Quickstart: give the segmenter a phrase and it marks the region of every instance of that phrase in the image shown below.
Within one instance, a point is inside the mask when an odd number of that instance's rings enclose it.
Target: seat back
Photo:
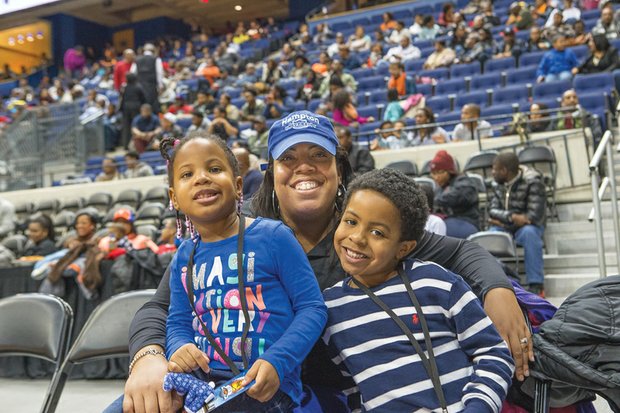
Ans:
[[[490,253],[497,258],[517,258],[517,254],[516,245],[512,236],[506,232],[492,231],[484,231],[473,234],[468,237],[468,240],[475,242],[481,246]]]
[[[406,160],[404,161],[393,162],[385,166],[389,168],[397,170],[408,176],[417,176],[417,166],[413,163]]]
[[[493,164],[494,159],[500,153],[494,150],[489,151],[485,151],[476,153],[471,156],[464,167],[462,172],[468,172],[476,170],[480,170],[484,179],[490,178],[490,171],[489,171]]]
[[[127,189],[120,192],[115,201],[115,205],[124,204],[129,205],[135,209],[139,207],[142,195],[140,191],[136,189]]]
[[[67,303],[55,296],[36,293],[20,294],[0,299],[0,355],[22,355],[35,357],[54,362],[61,362],[65,353],[73,318],[73,312]]]
[[[423,177],[415,177],[414,180],[419,186],[427,186],[431,188],[433,192],[434,192],[436,188],[436,184],[434,180],[425,176]]]
[[[168,186],[158,186],[150,189],[146,192],[142,201],[145,203],[148,202],[159,202],[165,205],[168,201]]]
[[[61,375],[61,367],[65,360],[73,322],[73,312],[70,306],[64,301],[56,296],[37,293],[26,293],[0,299],[0,354],[4,356],[30,356],[46,360],[55,363],[54,375],[47,391],[42,409],[42,413],[48,413],[53,394],[54,385]]]
[[[94,360],[125,356],[129,354],[129,330],[130,324],[135,314],[154,294],[154,289],[133,291],[116,295],[102,303],[92,312],[68,353],[59,372],[54,378],[50,386],[50,395],[46,401],[44,413],[54,413],[64,387],[67,378],[75,364],[79,364]]]
[[[547,205],[550,218],[555,218],[559,220],[556,204],[556,191],[557,165],[555,156],[552,147],[542,146],[532,146],[524,148],[518,154],[520,164],[529,165],[538,171],[542,176],[546,187]]]

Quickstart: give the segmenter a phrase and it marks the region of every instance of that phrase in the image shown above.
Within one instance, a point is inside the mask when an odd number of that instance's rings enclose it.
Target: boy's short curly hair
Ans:
[[[428,206],[425,194],[415,181],[398,171],[390,168],[385,168],[371,171],[357,177],[350,183],[344,204],[342,209],[346,208],[351,197],[355,192],[363,190],[372,190],[384,196],[391,201],[400,213],[401,223],[401,241],[419,241],[423,233],[428,216]]]

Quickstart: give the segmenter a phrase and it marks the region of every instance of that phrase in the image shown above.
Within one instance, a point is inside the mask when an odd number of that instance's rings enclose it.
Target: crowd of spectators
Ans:
[[[180,136],[189,131],[209,131],[232,143],[242,142],[255,157],[265,156],[267,130],[272,122],[294,110],[305,108],[330,116],[334,122],[355,131],[360,125],[374,124],[376,136],[368,140],[371,151],[492,137],[515,132],[509,125],[500,131],[481,118],[481,107],[473,103],[461,106],[461,123],[451,127],[434,125],[437,116],[430,107],[424,107],[424,95],[418,92],[418,85],[443,81],[418,75],[406,67],[408,61],[426,56],[421,68],[430,70],[478,61],[482,65],[492,60],[513,57],[535,51],[545,51],[532,83],[569,79],[576,75],[615,70],[619,64],[618,52],[609,41],[618,37],[620,29],[612,3],[538,0],[532,4],[513,2],[508,9],[508,17],[496,15],[493,2],[475,0],[459,11],[453,3],[445,3],[439,15],[416,14],[411,21],[397,20],[388,12],[383,14],[381,23],[374,27],[358,25],[350,36],[332,31],[327,23],[320,23],[313,29],[303,22],[294,35],[279,40],[280,48],[263,53],[264,59],[256,62],[242,51],[255,48],[260,39],[274,40],[271,36],[280,30],[275,20],[241,22],[226,35],[214,39],[197,30],[190,39],[171,38],[146,44],[135,51],[128,49],[119,54],[109,45],[97,59],[93,50],[79,46],[69,49],[64,56],[64,72],[56,78],[44,77],[35,89],[23,78],[4,103],[7,114],[2,120],[9,122],[26,107],[43,106],[58,102],[80,102],[86,117],[101,112],[104,120],[106,150],[124,149],[141,153],[156,149],[164,136]],[[370,116],[359,112],[359,82],[365,79],[354,74],[365,68],[386,70],[384,109]],[[576,127],[578,122],[564,122],[562,116],[557,120],[532,123],[528,131],[546,130],[552,127]],[[600,7],[600,20],[587,32],[580,12]],[[587,44],[591,52],[581,63],[570,47]],[[432,52],[420,50],[419,43],[432,44]],[[540,110],[546,103],[533,102],[531,109]],[[102,172],[102,178],[109,179],[115,174]],[[491,35],[501,27],[500,38]]]

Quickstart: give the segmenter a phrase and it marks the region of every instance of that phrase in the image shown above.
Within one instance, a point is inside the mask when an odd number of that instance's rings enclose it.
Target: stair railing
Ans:
[[[611,198],[612,216],[614,228],[616,259],[616,265],[620,267],[620,223],[618,207],[618,199],[616,189],[616,180],[613,157],[613,134],[607,129],[595,152],[589,165],[591,180],[594,209],[594,217],[596,233],[598,257],[599,269],[599,276],[603,278],[607,276],[601,205],[601,200],[604,196],[606,187],[610,187]],[[607,176],[601,183],[600,165],[604,154],[607,160]]]

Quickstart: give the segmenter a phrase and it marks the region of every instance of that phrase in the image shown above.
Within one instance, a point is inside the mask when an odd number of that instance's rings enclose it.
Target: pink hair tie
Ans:
[[[173,146],[176,146],[181,142],[180,139],[175,139]]]

